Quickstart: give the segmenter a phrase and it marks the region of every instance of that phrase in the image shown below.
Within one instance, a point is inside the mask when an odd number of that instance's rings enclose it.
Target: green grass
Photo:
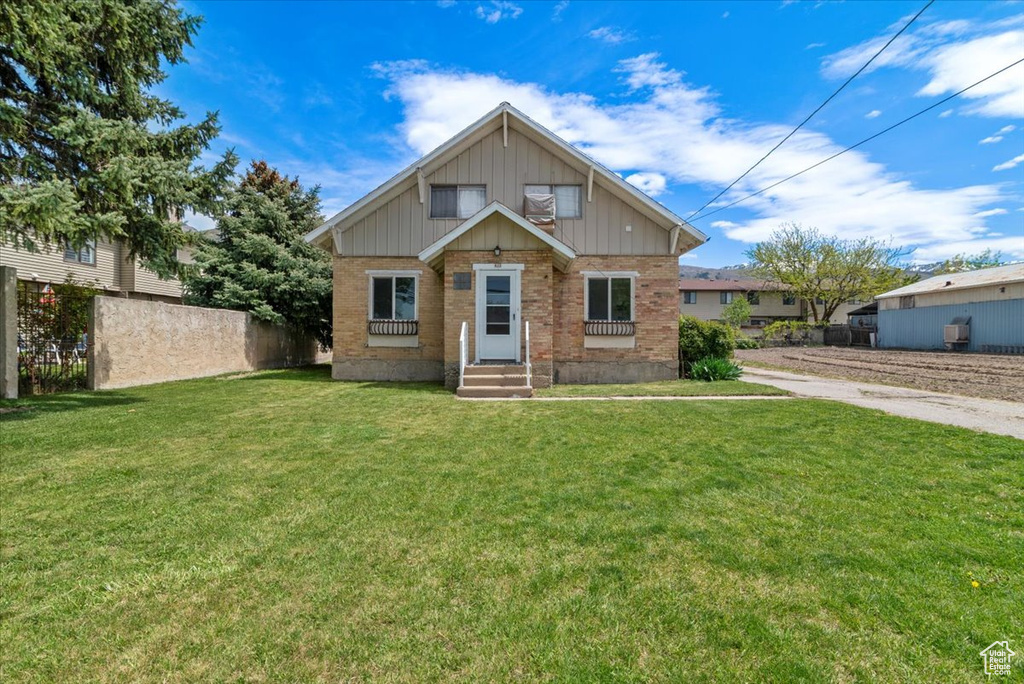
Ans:
[[[1024,468],[1021,441],[904,419],[830,402],[459,402],[437,386],[331,383],[325,370],[311,370],[183,382],[124,391],[42,397],[19,404],[31,409],[0,415],[0,680],[7,681],[604,681],[982,681],[980,650],[999,638],[1021,653],[1024,624]]]
[[[535,390],[538,397],[582,397],[595,396],[599,397],[620,396],[681,396],[685,397],[698,396],[783,396],[791,393],[774,387],[734,380],[729,381],[707,382],[691,380],[674,380],[667,381],[631,384],[561,385],[556,385],[549,388]]]

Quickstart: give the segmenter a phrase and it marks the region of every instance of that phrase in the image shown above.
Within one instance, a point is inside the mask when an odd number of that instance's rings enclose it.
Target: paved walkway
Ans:
[[[796,396],[835,400],[867,408],[877,409],[895,415],[1024,439],[1024,404],[1005,401],[958,396],[919,390],[797,374],[781,371],[745,367],[742,379],[748,382],[770,385],[793,392]]]
[[[553,397],[534,396],[529,398],[523,397],[457,397],[462,401],[528,401],[532,402],[589,401],[717,401],[780,400],[792,399],[794,397],[779,395],[731,395],[709,396],[660,396],[644,395],[642,396],[587,396]]]

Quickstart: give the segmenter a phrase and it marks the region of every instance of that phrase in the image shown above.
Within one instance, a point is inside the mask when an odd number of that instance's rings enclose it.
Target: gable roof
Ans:
[[[444,248],[471,230],[493,214],[500,214],[519,227],[552,248],[559,260],[563,265],[574,259],[576,255],[574,251],[566,245],[499,202],[493,201],[457,227],[423,250],[418,256],[420,260],[429,265],[443,254]]]
[[[909,295],[1009,284],[1024,281],[1024,262],[1008,265],[958,273],[945,274],[926,279],[876,296],[876,300]]]
[[[707,235],[690,225],[682,218],[624,180],[620,176],[586,155],[506,102],[504,102],[440,146],[407,167],[374,190],[336,214],[305,236],[306,242],[321,243],[332,229],[354,216],[393,190],[409,181],[421,170],[426,175],[425,169],[459,153],[464,145],[471,142],[482,132],[489,132],[493,125],[499,123],[514,122],[549,142],[553,148],[572,158],[581,166],[593,169],[595,177],[604,181],[606,187],[614,188],[631,199],[653,218],[669,225],[669,229],[679,228],[687,233],[699,244],[707,241]]]

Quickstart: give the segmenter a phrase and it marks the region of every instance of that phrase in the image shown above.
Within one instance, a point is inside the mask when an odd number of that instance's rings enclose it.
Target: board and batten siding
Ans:
[[[8,243],[0,243],[0,265],[11,266],[17,269],[19,279],[55,283],[63,283],[69,274],[80,284],[87,284],[100,289],[116,291],[121,289],[121,249],[119,244],[100,239],[96,245],[96,264],[84,264],[64,260],[64,249],[49,245],[40,244],[37,252],[30,252],[24,249],[17,249]]]
[[[524,134],[509,127],[507,148],[500,128],[470,146],[442,167],[425,176],[427,196],[421,205],[415,179],[411,179],[403,191],[342,231],[341,253],[345,256],[413,256],[457,227],[465,219],[429,219],[429,189],[431,185],[470,184],[486,186],[487,203],[498,201],[518,213],[522,212],[525,184],[573,184],[581,186],[583,216],[579,219],[557,219],[553,235],[581,255],[648,255],[667,254],[669,250],[669,231],[609,192],[595,178],[592,201],[587,203],[587,177]]]

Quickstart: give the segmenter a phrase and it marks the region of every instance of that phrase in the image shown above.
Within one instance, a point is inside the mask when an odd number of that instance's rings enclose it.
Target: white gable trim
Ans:
[[[410,180],[413,175],[426,175],[428,167],[440,158],[445,157],[488,125],[493,124],[507,136],[508,119],[510,115],[521,124],[551,143],[561,151],[578,161],[588,177],[588,202],[592,193],[593,176],[598,175],[607,183],[623,190],[632,198],[670,225],[666,230],[679,226],[700,243],[707,242],[707,235],[687,223],[683,219],[630,184],[613,172],[584,154],[506,102],[491,111],[442,145],[407,167],[383,184],[329,219],[304,237],[307,242],[319,243],[330,229],[356,214],[387,193]]]
[[[567,260],[573,260],[576,255],[574,251],[566,245],[517,214],[499,202],[493,201],[453,230],[435,242],[419,253],[418,258],[428,264],[437,258],[444,251],[445,247],[474,228],[491,215],[496,213],[500,214],[553,249],[558,254]]]

